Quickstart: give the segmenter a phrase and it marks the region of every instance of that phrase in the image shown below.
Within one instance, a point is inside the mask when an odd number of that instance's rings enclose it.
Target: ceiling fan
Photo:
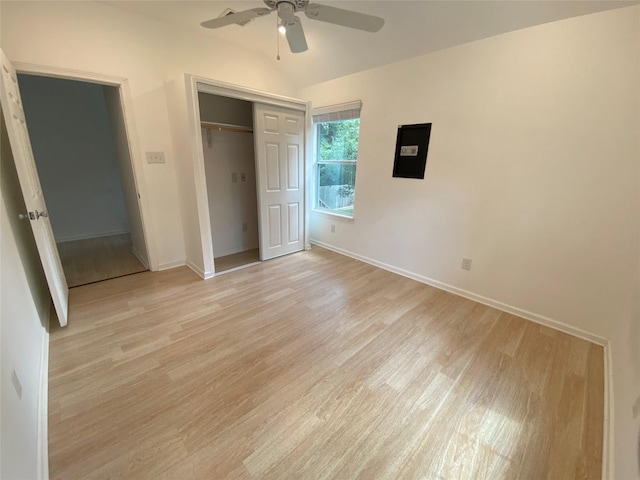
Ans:
[[[263,0],[267,7],[255,8],[235,13],[230,13],[225,16],[202,22],[200,26],[213,29],[233,24],[245,24],[255,18],[268,15],[276,10],[279,18],[279,30],[285,34],[292,53],[299,53],[308,50],[307,43],[300,19],[294,14],[298,12],[304,12],[307,18],[370,32],[378,32],[384,24],[384,19],[374,16],[321,4],[309,4],[309,0]]]

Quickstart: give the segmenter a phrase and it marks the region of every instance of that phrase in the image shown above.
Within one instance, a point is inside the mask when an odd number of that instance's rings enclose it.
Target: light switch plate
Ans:
[[[164,164],[165,162],[165,157],[164,152],[146,152],[146,155],[147,163],[152,164]]]

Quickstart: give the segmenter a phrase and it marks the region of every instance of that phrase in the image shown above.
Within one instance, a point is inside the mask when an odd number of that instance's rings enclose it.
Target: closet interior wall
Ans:
[[[205,169],[214,258],[218,258],[259,248],[258,216],[253,128],[253,106],[251,102],[199,92],[198,96],[201,121]],[[222,124],[227,127],[215,127]]]

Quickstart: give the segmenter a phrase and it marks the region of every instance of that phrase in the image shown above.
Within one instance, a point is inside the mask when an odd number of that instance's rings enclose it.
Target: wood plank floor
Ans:
[[[255,249],[249,250],[226,256],[214,258],[215,269],[216,273],[233,269],[242,266],[258,262],[260,261],[259,249]]]
[[[600,479],[603,426],[603,349],[590,343],[319,248],[312,249],[203,281],[186,268],[128,276],[71,290],[69,327],[53,329],[50,337],[49,438],[51,479],[491,479]]]
[[[148,270],[132,252],[132,245],[129,234],[121,234],[64,242],[57,244],[65,276],[69,287],[73,287],[140,272]]]

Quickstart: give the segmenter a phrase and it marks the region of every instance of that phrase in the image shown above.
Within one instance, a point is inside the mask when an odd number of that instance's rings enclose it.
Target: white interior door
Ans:
[[[259,215],[260,237],[260,259],[265,260],[304,249],[304,113],[295,110],[254,103],[254,129]]]
[[[3,113],[21,187],[28,213],[29,219],[58,318],[61,326],[66,326],[68,315],[68,288],[57,249],[47,211],[35,163],[28,133],[15,69],[1,49],[0,58],[2,71],[0,78],[0,97]]]

